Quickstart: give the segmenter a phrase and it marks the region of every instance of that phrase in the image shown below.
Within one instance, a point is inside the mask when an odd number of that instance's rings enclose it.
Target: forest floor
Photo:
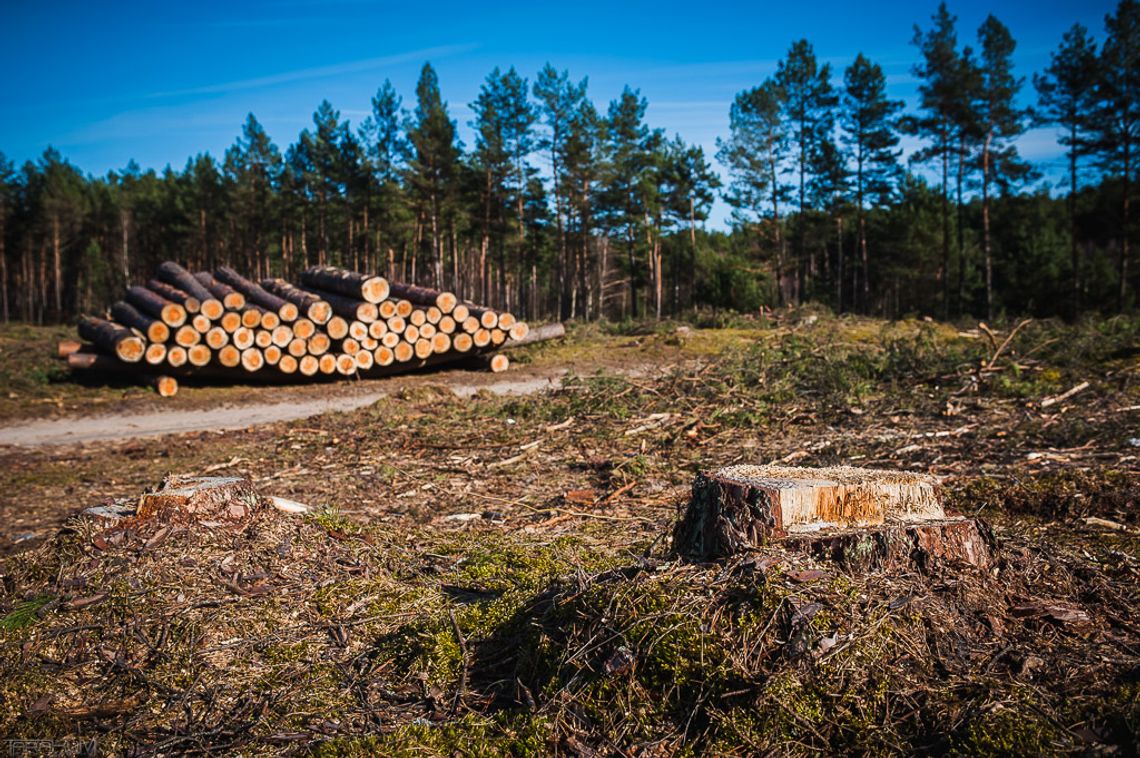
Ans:
[[[368,407],[219,433],[207,431],[35,449],[0,448],[0,553],[0,736],[97,744],[104,750],[453,754],[665,755],[843,752],[1128,753],[1140,729],[1140,321],[1123,319],[980,329],[918,321],[885,322],[800,311],[726,329],[676,329],[676,325],[574,330],[564,343],[531,347],[517,361],[523,372],[571,371],[557,386],[529,395],[453,394],[444,375],[408,377]],[[923,570],[854,572],[771,545],[742,560],[705,565],[682,562],[670,552],[670,535],[696,471],[739,462],[916,469],[944,476],[951,507],[990,522],[999,560],[990,571],[944,565]],[[247,475],[261,491],[313,505],[308,517],[262,510],[240,527],[159,527],[100,534],[73,516],[81,507],[140,494],[171,473]],[[7,419],[50,415],[153,410],[158,402],[141,392],[10,375]],[[179,393],[179,411],[266,400],[265,389],[205,387]],[[6,352],[21,339],[19,329],[3,332]]]

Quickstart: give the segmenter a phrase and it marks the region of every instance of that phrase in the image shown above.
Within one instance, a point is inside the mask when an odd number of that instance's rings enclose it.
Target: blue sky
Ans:
[[[843,69],[860,50],[884,67],[893,96],[915,102],[913,24],[926,28],[937,2],[754,2],[750,3],[589,1],[512,3],[267,0],[183,3],[145,2],[85,3],[6,0],[0,10],[0,150],[16,162],[36,158],[50,143],[87,173],[102,174],[135,160],[144,167],[183,166],[189,156],[206,150],[219,157],[239,133],[246,114],[253,111],[279,146],[294,141],[324,97],[356,125],[368,114],[370,96],[388,77],[410,106],[420,65],[429,59],[439,72],[441,87],[465,143],[470,144],[470,107],[483,79],[494,66],[514,66],[530,80],[547,60],[577,78],[589,76],[590,94],[602,110],[629,83],[649,99],[648,122],[715,152],[715,139],[727,133],[728,107],[735,93],[770,75],[794,38],[807,37],[820,58],[832,64],[838,85]],[[1101,38],[1104,17],[1116,4],[1103,0],[1079,2],[951,2],[962,42],[973,44],[977,27],[991,10],[1010,28],[1018,42],[1016,65],[1027,79],[1025,99],[1031,98],[1030,74],[1044,67],[1066,28],[1079,21]],[[1063,166],[1052,132],[1036,129],[1020,141],[1021,151],[1055,179]],[[727,209],[719,201],[713,222],[722,222]]]

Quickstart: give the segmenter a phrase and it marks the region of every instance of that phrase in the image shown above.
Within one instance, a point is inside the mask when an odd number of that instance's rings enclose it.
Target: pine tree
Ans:
[[[452,212],[453,195],[456,190],[460,149],[457,143],[455,122],[450,119],[446,104],[441,97],[437,74],[429,62],[424,64],[416,89],[417,103],[408,137],[413,149],[413,155],[409,163],[409,182],[417,202],[421,223],[426,222],[430,236],[428,252],[431,277],[430,283],[439,286],[443,281],[443,262],[446,216]],[[412,272],[414,279],[415,265],[413,257]]]
[[[943,1],[932,18],[932,28],[925,33],[915,26],[913,44],[918,47],[922,55],[922,61],[914,66],[913,72],[921,81],[919,89],[921,115],[904,119],[902,125],[907,133],[916,135],[930,143],[910,157],[912,162],[936,162],[941,164],[942,231],[940,272],[942,309],[944,318],[949,314],[950,233],[949,228],[949,161],[954,150],[956,112],[963,95],[961,91],[961,65],[957,49],[956,20]]]
[[[248,265],[256,277],[267,276],[269,272],[269,243],[276,224],[274,214],[282,168],[281,154],[254,115],[250,112],[242,130],[242,136],[225,154],[225,173],[233,187],[232,214],[242,240],[242,249]]]
[[[572,82],[567,71],[559,73],[548,63],[536,77],[533,92],[540,102],[541,115],[545,131],[536,144],[537,149],[547,151],[549,156],[555,221],[558,243],[557,271],[558,285],[558,311],[562,320],[577,314],[574,286],[577,276],[570,256],[566,227],[566,217],[568,210],[565,154],[573,120],[586,95],[587,82],[584,78],[578,85]]]
[[[869,203],[872,207],[887,205],[902,171],[898,162],[902,150],[897,147],[900,139],[896,130],[896,119],[903,106],[903,102],[889,99],[886,94],[886,80],[880,67],[859,53],[844,75],[845,88],[841,121],[844,131],[844,138],[853,162],[854,195],[857,217],[857,239],[862,284],[852,289],[860,297],[863,310],[870,307],[870,269],[867,236],[866,211]]]
[[[1060,144],[1066,148],[1069,171],[1069,184],[1068,205],[1072,288],[1072,316],[1076,315],[1080,310],[1082,273],[1076,224],[1076,206],[1080,158],[1089,153],[1092,146],[1092,115],[1096,101],[1096,87],[1099,75],[1099,64],[1096,44],[1082,25],[1076,24],[1065,33],[1058,49],[1052,53],[1050,65],[1043,73],[1034,75],[1033,81],[1038,94],[1038,107],[1035,115],[1039,123],[1059,126],[1062,131],[1059,137]]]
[[[795,173],[798,186],[797,244],[798,290],[796,300],[811,296],[811,282],[815,272],[814,253],[809,258],[806,249],[806,225],[811,179],[824,171],[830,157],[824,143],[830,140],[834,126],[834,108],[838,101],[830,83],[830,68],[829,64],[819,65],[811,45],[807,40],[800,40],[792,44],[785,59],[778,64],[775,79],[783,96],[782,108],[789,125],[789,140],[794,150]]]
[[[641,279],[638,261],[638,240],[647,209],[646,198],[650,164],[649,147],[654,135],[643,121],[648,104],[638,91],[626,86],[620,98],[610,103],[606,123],[607,172],[601,209],[610,230],[617,236],[625,240],[630,314],[635,320],[640,314],[637,291]]]
[[[721,185],[720,179],[706,160],[703,148],[685,144],[680,135],[676,135],[673,141],[668,144],[667,161],[664,174],[665,188],[665,211],[677,227],[687,225],[689,248],[688,272],[694,272],[697,267],[697,223],[707,220],[717,190]],[[694,293],[691,277],[689,281],[688,300],[690,307],[694,305],[693,299]]]
[[[982,190],[983,253],[985,273],[986,318],[993,319],[993,261],[991,235],[991,183],[995,182],[1004,189],[1014,182],[1024,180],[1029,174],[1029,167],[1021,161],[1013,141],[1025,132],[1028,111],[1017,106],[1015,102],[1024,80],[1013,76],[1012,57],[1016,44],[1009,31],[995,16],[989,15],[978,30],[981,51],[980,82],[977,119],[982,131],[982,146],[979,158],[981,164]]]
[[[406,224],[406,206],[401,177],[406,169],[410,148],[401,123],[407,118],[402,107],[402,99],[396,92],[390,81],[386,79],[371,101],[372,111],[362,124],[360,131],[360,139],[364,146],[373,181],[369,186],[375,186],[375,192],[370,194],[365,206],[364,231],[366,236],[373,234],[371,219],[375,217],[374,244],[377,254],[384,257],[386,275],[395,277],[395,246],[402,235],[401,230]]]
[[[733,209],[733,215],[738,225],[745,228],[752,222],[769,221],[772,231],[771,237],[775,256],[775,276],[780,304],[790,299],[784,282],[785,262],[784,240],[780,207],[788,189],[780,180],[782,158],[787,148],[787,130],[781,115],[782,94],[777,83],[770,78],[760,86],[737,94],[730,109],[730,137],[726,140],[718,140],[717,160],[728,169],[729,185],[724,197]]]
[[[13,165],[1,151],[0,153],[0,311],[5,324],[9,322],[10,315],[9,292],[9,273],[7,255],[7,237],[8,227],[7,222],[13,204],[15,192],[15,177]]]
[[[1102,48],[1098,94],[1099,106],[1095,112],[1095,130],[1097,137],[1097,156],[1103,171],[1121,180],[1120,239],[1118,251],[1117,272],[1118,276],[1117,309],[1123,310],[1127,289],[1132,230],[1131,215],[1131,197],[1137,165],[1135,153],[1140,136],[1140,4],[1133,0],[1120,0],[1114,15],[1106,16],[1106,38]]]

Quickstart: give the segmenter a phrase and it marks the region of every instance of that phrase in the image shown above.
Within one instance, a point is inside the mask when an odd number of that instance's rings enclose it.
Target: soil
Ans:
[[[328,385],[322,397],[279,398],[268,402],[249,398],[239,402],[181,410],[159,410],[79,415],[19,422],[0,426],[0,446],[29,448],[134,439],[199,431],[223,431],[247,428],[277,422],[303,419],[329,412],[349,412],[372,404],[404,388],[424,384],[424,377],[386,379]],[[487,392],[495,395],[530,394],[558,384],[565,371],[518,371],[506,377],[486,373],[448,372],[427,380],[431,384],[447,389],[459,397],[469,397],[479,392]]]

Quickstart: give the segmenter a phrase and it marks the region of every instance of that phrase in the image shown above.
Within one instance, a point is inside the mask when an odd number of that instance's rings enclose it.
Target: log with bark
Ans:
[[[372,276],[330,266],[314,266],[301,273],[301,280],[307,287],[336,294],[353,299],[358,299],[373,304],[378,304],[389,297],[389,282],[382,277]]]
[[[246,278],[228,266],[219,266],[214,273],[215,278],[239,291],[252,303],[276,314],[282,320],[288,322],[294,321],[299,316],[299,310],[297,305],[267,291],[258,284]]]
[[[179,386],[177,380],[170,375],[141,373],[132,365],[123,362],[112,356],[94,353],[77,352],[70,354],[67,358],[69,369],[96,373],[98,372],[133,378],[140,383],[154,387],[157,393],[163,397],[172,397],[177,394]]]
[[[187,317],[187,310],[180,304],[176,303],[161,296],[147,288],[139,286],[130,286],[126,293],[126,301],[140,311],[154,318],[161,320],[169,326],[175,328],[179,327],[186,323]]]
[[[146,284],[146,288],[170,301],[175,302],[183,306],[188,314],[196,314],[200,312],[201,308],[201,302],[198,298],[194,297],[179,289],[157,279],[149,279]]]
[[[268,278],[261,281],[262,287],[276,295],[295,304],[307,318],[317,324],[322,325],[326,324],[333,315],[332,307],[319,297],[311,293],[301,289],[280,278]]]
[[[120,301],[113,305],[110,312],[112,319],[122,325],[137,330],[153,343],[165,343],[170,336],[170,328],[164,321],[139,312],[133,305]]]
[[[246,298],[244,294],[215,278],[211,273],[204,271],[194,272],[194,277],[207,289],[211,292],[215,299],[219,300],[226,310],[241,311],[246,305]],[[209,316],[216,319],[218,316]]]
[[[115,356],[126,363],[137,363],[143,359],[145,351],[144,341],[128,329],[112,322],[92,317],[84,316],[79,319],[78,330],[81,338],[94,344],[107,353]]]

